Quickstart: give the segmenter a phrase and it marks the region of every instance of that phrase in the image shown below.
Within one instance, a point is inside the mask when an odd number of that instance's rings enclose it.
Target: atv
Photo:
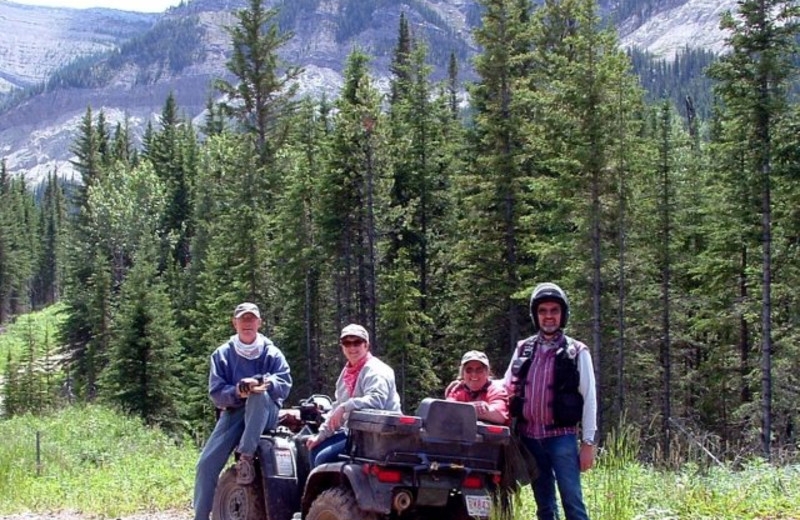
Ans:
[[[330,411],[330,400],[323,396],[313,396],[284,416],[278,429],[262,435],[256,455],[256,480],[245,486],[236,483],[236,467],[232,466],[223,472],[218,483],[212,514],[213,520],[419,520],[460,520],[489,518],[493,505],[493,497],[500,481],[502,447],[509,442],[510,432],[507,427],[478,422],[474,407],[469,404],[437,399],[424,399],[414,416],[371,410],[351,411],[348,423],[349,432],[347,446],[339,460],[310,469],[309,456],[304,440],[317,431],[325,412]]]

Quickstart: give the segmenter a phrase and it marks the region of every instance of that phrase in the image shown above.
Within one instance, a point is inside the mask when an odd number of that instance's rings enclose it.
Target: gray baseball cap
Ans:
[[[253,303],[248,302],[245,302],[238,304],[234,311],[234,318],[239,318],[245,314],[252,314],[256,316],[256,318],[261,319],[260,312],[258,306]]]

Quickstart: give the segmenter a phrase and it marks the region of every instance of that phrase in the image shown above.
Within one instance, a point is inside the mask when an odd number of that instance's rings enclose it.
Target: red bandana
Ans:
[[[349,361],[344,368],[343,380],[349,393],[349,397],[353,397],[353,395],[357,379],[360,372],[366,363],[372,356],[370,352],[367,352],[365,356],[354,365],[351,365]]]

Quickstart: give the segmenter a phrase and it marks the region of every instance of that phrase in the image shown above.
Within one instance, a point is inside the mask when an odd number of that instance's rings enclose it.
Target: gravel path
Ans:
[[[59,511],[47,513],[23,513],[5,516],[0,516],[0,520],[191,520],[192,514],[190,510],[170,510],[166,511],[139,513],[127,516],[122,516],[116,517],[70,511]]]

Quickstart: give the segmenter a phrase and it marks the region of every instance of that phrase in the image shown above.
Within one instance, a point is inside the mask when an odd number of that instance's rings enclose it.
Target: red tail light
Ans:
[[[496,434],[500,434],[504,432],[505,427],[501,426],[487,426],[485,430],[489,433]]]
[[[464,488],[473,489],[479,489],[483,487],[483,483],[481,477],[476,475],[468,475],[463,479],[462,485]]]
[[[414,416],[400,416],[398,420],[399,423],[404,424],[415,424],[417,420],[418,419]]]
[[[402,482],[402,472],[398,470],[385,468],[376,465],[366,464],[362,466],[363,473],[373,475],[377,478],[379,482],[386,483],[398,483]]]
[[[379,482],[388,483],[400,483],[402,480],[402,475],[400,471],[396,470],[383,469],[379,468],[375,473]]]

